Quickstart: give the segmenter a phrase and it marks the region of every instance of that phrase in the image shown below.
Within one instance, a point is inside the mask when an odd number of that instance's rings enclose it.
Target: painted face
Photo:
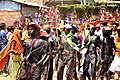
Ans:
[[[112,30],[115,31],[117,30],[117,26],[115,25],[113,25]]]
[[[100,29],[100,27],[96,27],[96,30],[99,31]]]
[[[90,35],[93,36],[95,31],[96,30],[92,29],[90,31]]]
[[[29,27],[28,30],[29,35],[33,35],[35,30],[35,28],[33,27]]]

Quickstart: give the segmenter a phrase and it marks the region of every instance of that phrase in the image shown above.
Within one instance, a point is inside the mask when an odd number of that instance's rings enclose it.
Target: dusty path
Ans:
[[[0,80],[10,80],[10,76],[4,77],[1,75],[0,76]],[[53,80],[57,80],[57,73],[58,72],[54,71],[53,78]],[[66,69],[66,66],[65,68],[64,75],[64,80],[66,80],[65,75],[66,71],[65,73]]]
[[[10,80],[10,76],[4,77],[1,75],[0,76],[0,80]],[[58,72],[54,71],[53,78],[53,80],[57,80],[57,73]],[[67,67],[65,67],[63,80],[67,80],[66,79],[65,75]],[[111,79],[109,80],[113,80],[115,79]],[[99,78],[98,80],[100,80]],[[76,67],[76,69],[77,69],[77,68]],[[78,73],[78,72],[77,71],[77,73]],[[79,75],[78,74],[78,76],[79,76]],[[120,79],[119,78],[119,80],[120,80]]]

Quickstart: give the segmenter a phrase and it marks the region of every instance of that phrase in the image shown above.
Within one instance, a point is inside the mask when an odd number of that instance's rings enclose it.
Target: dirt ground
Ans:
[[[1,75],[0,76],[0,80],[10,80],[10,76],[4,77]],[[53,80],[57,80],[57,71],[54,71],[53,78]],[[63,78],[63,80],[66,80],[65,74],[66,76],[66,71],[67,67],[65,67]],[[79,78],[79,73],[77,72],[78,75],[77,75]],[[113,80],[115,79],[111,79],[109,80]],[[79,68],[75,68],[77,69]],[[98,80],[100,80],[99,78]],[[79,70],[77,70],[77,71],[78,71]],[[119,80],[120,80],[120,79],[119,78]]]

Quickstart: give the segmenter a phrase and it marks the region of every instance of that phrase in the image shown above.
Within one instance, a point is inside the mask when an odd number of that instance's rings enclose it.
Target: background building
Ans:
[[[86,4],[98,2],[101,3],[101,2],[110,3],[120,3],[120,0],[44,0],[42,1],[44,5],[45,4],[47,6],[53,6],[67,4]]]
[[[14,21],[20,18],[20,15],[24,15],[33,14],[37,12],[39,12],[39,8],[42,7],[46,7],[44,6],[43,5],[43,0],[0,0],[0,23],[4,22],[8,25],[11,25],[13,22]]]
[[[81,2],[78,0],[44,0],[44,4],[47,6],[53,6],[66,4],[76,4]]]

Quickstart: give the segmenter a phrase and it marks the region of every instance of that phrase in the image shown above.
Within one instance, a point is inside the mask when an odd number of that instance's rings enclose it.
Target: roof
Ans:
[[[109,1],[106,3],[120,3],[120,1]]]
[[[30,6],[41,7],[48,8],[50,7],[42,5],[35,3],[30,2],[26,2],[23,0],[11,0],[18,3],[25,4]]]

